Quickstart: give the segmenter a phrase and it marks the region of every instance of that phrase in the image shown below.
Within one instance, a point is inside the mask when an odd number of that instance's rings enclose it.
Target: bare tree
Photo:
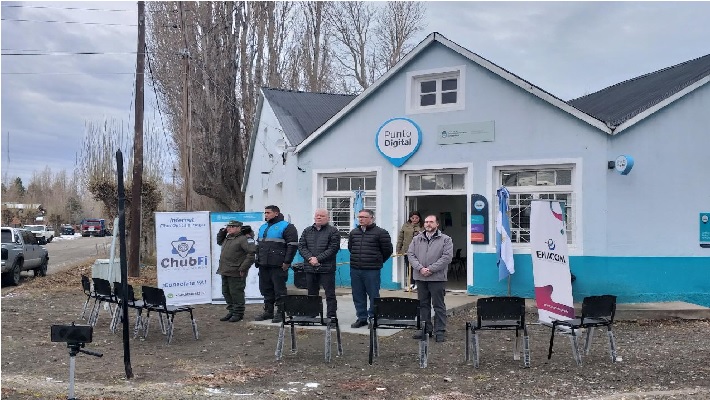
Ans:
[[[376,64],[374,42],[370,37],[371,29],[376,13],[374,3],[352,1],[334,3],[330,10],[328,17],[333,26],[334,37],[339,49],[334,54],[340,68],[345,71],[345,77],[354,79],[359,86],[359,90],[364,90],[373,82],[378,69]]]
[[[414,47],[409,41],[426,28],[424,22],[426,9],[423,2],[409,1],[389,1],[378,15],[378,20],[376,32],[379,52],[378,57],[379,62],[383,64],[383,69],[387,70],[391,68],[409,52]]]
[[[301,3],[304,21],[304,29],[300,51],[297,55],[300,59],[304,75],[303,89],[314,92],[323,92],[333,89],[332,71],[330,63],[331,51],[331,29],[327,19],[328,9],[334,5],[329,2],[311,1]]]

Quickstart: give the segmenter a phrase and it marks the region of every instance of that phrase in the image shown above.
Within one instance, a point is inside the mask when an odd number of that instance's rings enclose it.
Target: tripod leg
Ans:
[[[75,357],[70,355],[69,383],[69,389],[68,399],[70,400],[75,399],[74,385],[75,365]]]

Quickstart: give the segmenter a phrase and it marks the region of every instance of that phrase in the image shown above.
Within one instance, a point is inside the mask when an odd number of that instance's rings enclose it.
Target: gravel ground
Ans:
[[[563,336],[556,338],[555,355],[548,361],[549,328],[533,323],[530,327],[532,368],[526,368],[512,357],[513,337],[511,332],[482,332],[481,337],[481,366],[477,369],[463,362],[465,320],[473,320],[475,311],[449,318],[449,337],[446,343],[430,343],[430,359],[427,369],[417,368],[417,342],[411,339],[411,330],[380,339],[380,356],[371,367],[367,362],[368,336],[343,334],[344,356],[336,357],[328,364],[323,361],[323,332],[298,329],[298,353],[291,354],[287,342],[282,362],[273,357],[279,328],[220,322],[224,306],[202,305],[195,307],[201,338],[194,341],[186,316],[178,315],[173,343],[167,346],[155,323],[147,340],[130,340],[132,379],[125,379],[122,336],[108,332],[108,314],[103,311],[94,332],[94,340],[86,349],[103,352],[102,359],[80,354],[76,359],[76,397],[84,399],[124,399],[141,398],[164,399],[226,398],[277,399],[304,398],[341,399],[615,399],[710,399],[710,345],[708,320],[629,321],[616,323],[614,328],[620,361],[611,363],[605,334],[598,332],[583,366],[579,367],[573,362],[569,341]],[[2,291],[2,399],[62,399],[67,397],[69,358],[65,345],[49,342],[51,324],[66,324],[76,320],[85,299],[80,287],[80,273],[90,274],[90,265],[82,265],[69,271],[40,279],[29,278],[13,291]],[[155,284],[155,270],[147,269],[140,279],[129,279],[133,285]],[[246,318],[252,318],[259,312],[260,305],[247,305]],[[537,315],[529,315],[529,321],[537,321]]]

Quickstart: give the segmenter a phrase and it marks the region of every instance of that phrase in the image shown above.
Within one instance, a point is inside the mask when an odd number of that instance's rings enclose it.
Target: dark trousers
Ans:
[[[426,281],[418,280],[417,282],[421,321],[427,325],[427,329],[430,329],[432,325],[431,316],[431,312],[432,304],[435,312],[434,332],[445,332],[447,319],[446,312],[446,307],[444,301],[446,281]]]
[[[326,314],[327,317],[336,317],[337,303],[335,292],[335,272],[329,273],[306,273],[306,279],[308,295],[318,295],[321,286],[323,287],[325,294],[327,311]]]
[[[222,276],[222,293],[227,304],[227,308],[230,314],[234,314],[242,316],[244,315],[245,305],[245,297],[246,277],[240,277]]]
[[[287,294],[286,281],[288,275],[288,271],[284,271],[280,266],[259,266],[259,288],[261,293],[264,298],[264,304],[273,306],[279,298]]]
[[[352,293],[357,319],[361,321],[365,321],[370,317],[374,317],[374,299],[381,297],[379,293],[381,281],[380,269],[373,270],[357,269],[351,268],[350,272]],[[369,309],[368,306],[368,296],[369,298]]]

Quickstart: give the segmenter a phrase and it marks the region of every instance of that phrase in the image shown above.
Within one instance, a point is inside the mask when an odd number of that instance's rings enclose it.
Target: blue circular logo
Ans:
[[[478,200],[474,202],[474,207],[477,211],[481,211],[484,207],[485,205],[483,201],[482,200]]]

